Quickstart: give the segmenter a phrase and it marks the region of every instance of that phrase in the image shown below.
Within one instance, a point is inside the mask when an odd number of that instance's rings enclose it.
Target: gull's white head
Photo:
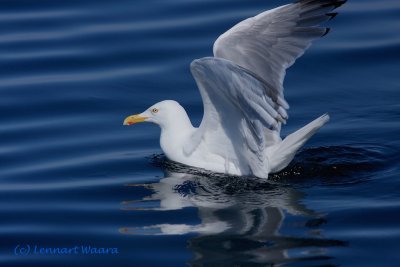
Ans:
[[[172,100],[167,100],[156,103],[143,112],[139,114],[129,116],[124,120],[123,125],[130,125],[141,122],[151,122],[157,124],[162,128],[166,128],[170,125],[175,125],[180,122],[186,122],[188,118],[187,114],[183,107],[177,102]]]

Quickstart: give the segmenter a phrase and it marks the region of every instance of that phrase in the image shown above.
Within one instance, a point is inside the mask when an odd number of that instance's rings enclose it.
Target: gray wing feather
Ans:
[[[227,59],[252,72],[262,79],[268,86],[273,93],[279,95],[283,98],[283,81],[287,68],[293,64],[297,58],[301,56],[310,45],[313,40],[324,35],[328,32],[329,28],[319,27],[320,24],[329,20],[338,14],[330,12],[347,1],[340,0],[302,0],[295,3],[286,5],[264,12],[254,17],[245,20],[239,23],[218,38],[214,44],[213,52],[215,57]]]
[[[279,104],[278,98],[271,97],[266,94],[265,84],[247,70],[228,60],[217,58],[209,57],[192,61],[191,70],[202,96],[204,108],[204,116],[200,126],[192,137],[191,142],[184,147],[184,152],[189,155],[204,141],[209,149],[215,149],[213,153],[222,155],[226,151],[219,151],[210,144],[222,143],[229,139],[231,148],[224,147],[235,155],[236,164],[245,165],[254,174],[262,175],[266,169],[265,156],[265,150],[271,140],[270,136],[274,135],[279,139],[280,122],[285,122],[287,117],[286,109]],[[267,139],[266,132],[267,128],[270,134]]]

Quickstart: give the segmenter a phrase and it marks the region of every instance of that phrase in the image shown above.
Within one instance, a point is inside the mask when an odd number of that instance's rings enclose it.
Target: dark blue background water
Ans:
[[[212,43],[222,33],[242,19],[287,2],[262,0],[230,1],[179,0],[163,1],[149,0],[89,1],[1,0],[0,8],[0,266],[266,266],[276,264],[291,266],[398,266],[400,262],[400,209],[399,128],[400,108],[400,1],[352,0],[340,9],[340,15],[330,23],[332,33],[317,42],[288,72],[285,84],[287,101],[291,104],[290,119],[282,133],[286,135],[327,111],[332,119],[305,147],[288,169],[267,181],[199,174],[195,171],[172,165],[162,157],[158,142],[159,129],[153,125],[122,126],[123,117],[139,112],[162,99],[176,99],[185,107],[196,125],[202,118],[202,102],[188,68],[193,59],[212,55]],[[119,255],[34,255],[33,246],[46,248],[83,246],[118,248]],[[14,255],[17,245],[32,248],[27,255]]]

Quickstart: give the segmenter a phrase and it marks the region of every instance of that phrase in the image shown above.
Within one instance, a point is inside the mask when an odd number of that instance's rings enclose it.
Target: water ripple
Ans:
[[[268,180],[251,177],[235,177],[213,173],[169,162],[159,152],[159,129],[150,125],[125,128],[120,124],[125,116],[140,112],[155,102],[167,98],[180,101],[197,124],[201,120],[203,112],[199,94],[188,68],[192,59],[212,55],[212,44],[218,36],[240,20],[278,5],[281,1],[197,0],[158,0],[82,1],[25,0],[21,1],[1,1],[0,16],[0,124],[0,232],[2,236],[0,260],[2,266],[54,266],[58,265],[113,266],[268,266],[277,264],[295,266],[380,266],[384,258],[396,262],[393,252],[399,245],[399,148],[398,53],[400,41],[398,33],[400,2],[395,0],[371,1],[352,0],[339,10],[339,16],[330,22],[331,33],[317,42],[288,72],[284,93],[291,105],[291,120],[283,130],[289,132],[303,125],[315,114],[330,112],[333,120],[316,134],[288,167]],[[99,256],[29,256],[25,258],[12,255],[13,246],[26,243],[51,247],[72,246],[80,242],[97,246],[120,247],[119,257]]]

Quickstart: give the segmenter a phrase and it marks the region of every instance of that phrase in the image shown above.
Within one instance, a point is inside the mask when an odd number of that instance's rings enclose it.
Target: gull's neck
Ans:
[[[170,120],[160,125],[161,130],[160,141],[160,145],[163,151],[167,158],[173,161],[181,162],[185,162],[186,158],[183,153],[183,148],[194,132],[196,128],[193,127],[191,122],[185,110],[178,113]]]

